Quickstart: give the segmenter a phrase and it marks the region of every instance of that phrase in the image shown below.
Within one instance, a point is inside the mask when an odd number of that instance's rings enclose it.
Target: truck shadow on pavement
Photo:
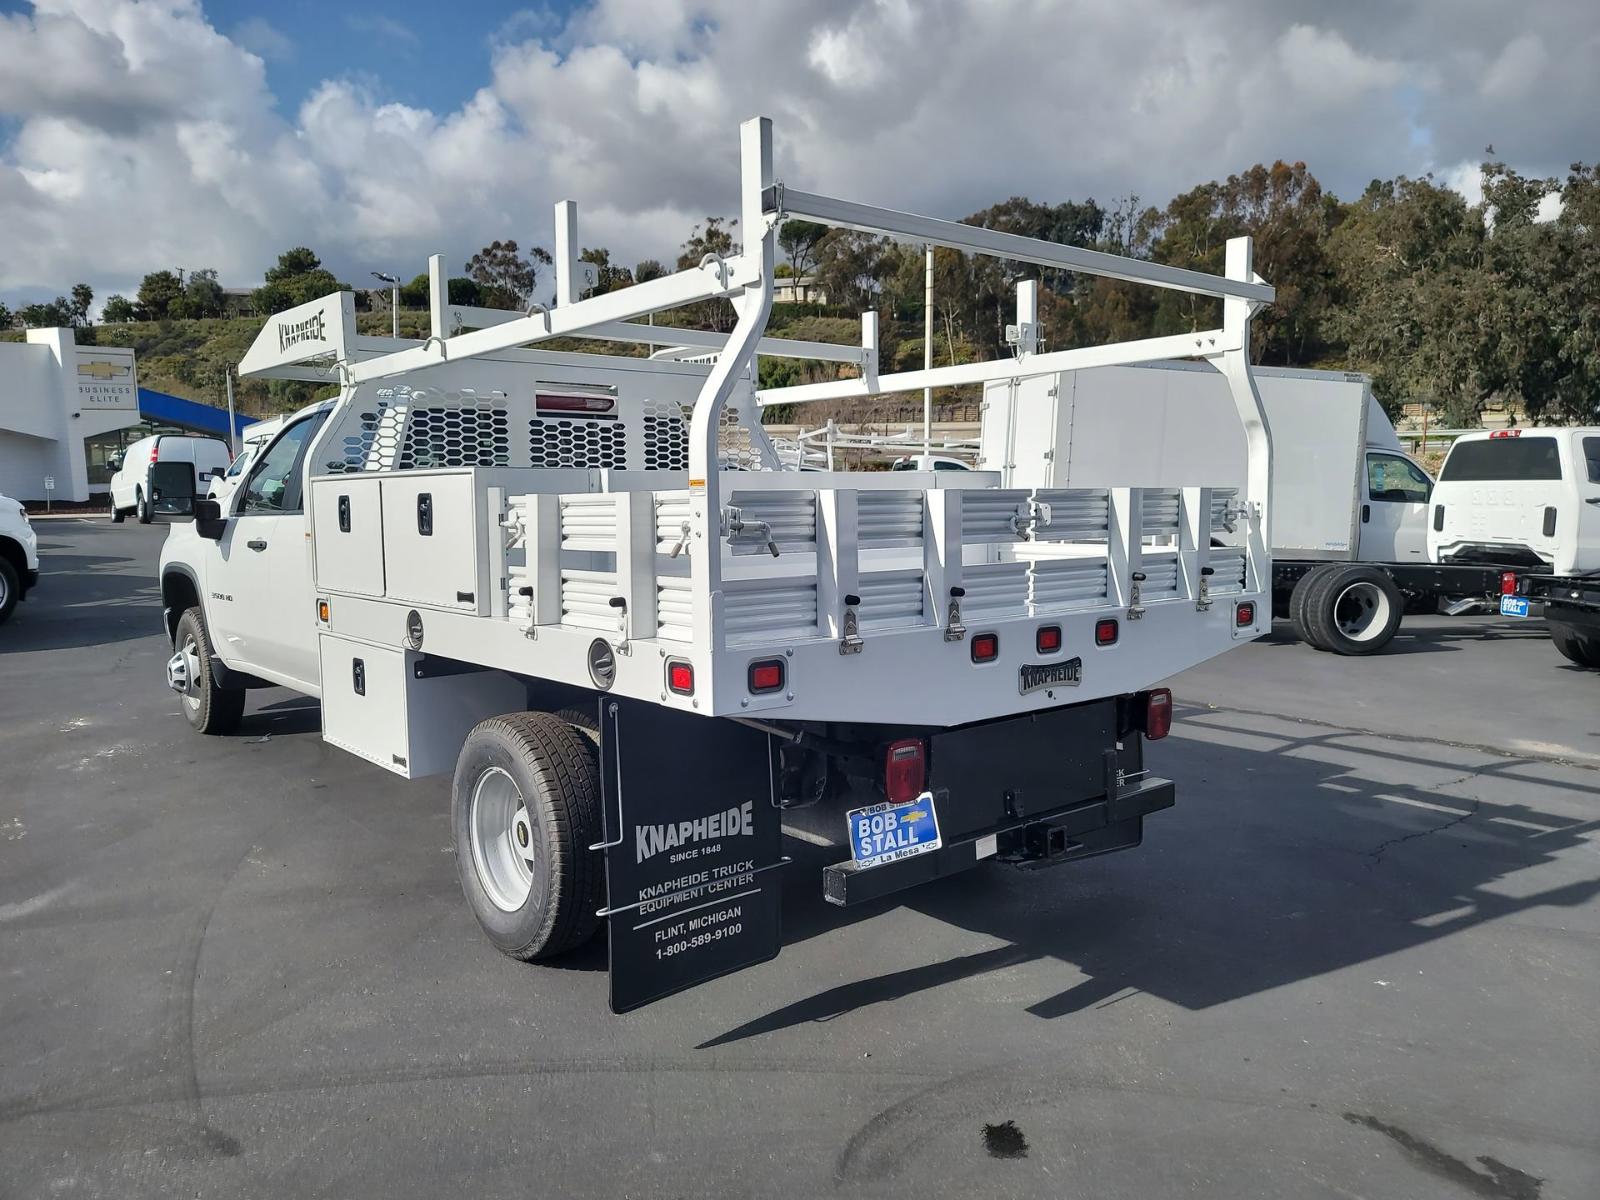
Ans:
[[[0,655],[98,646],[127,641],[160,632],[160,584],[145,570],[135,545],[128,554],[64,553],[67,543],[41,542],[41,581],[15,609],[11,618],[0,630]]]
[[[859,909],[831,908],[817,894],[815,870],[837,855],[795,842],[785,849],[798,859],[784,896],[786,943],[796,943],[865,919],[905,920],[898,907],[1001,942],[995,947],[848,982],[789,1003],[701,1044],[705,1049],[844,1014],[1038,960],[1057,960],[1085,976],[1067,990],[1023,1003],[1028,1013],[1051,1020],[1143,993],[1195,1011],[1377,959],[1536,908],[1580,906],[1600,893],[1600,880],[1573,850],[1600,833],[1593,797],[1600,773],[1532,759],[1220,710],[1193,708],[1170,742],[1151,751],[1153,769],[1184,781],[1175,809],[1149,817],[1142,848],[1032,874],[992,865]],[[1482,798],[1514,790],[1538,805]]]

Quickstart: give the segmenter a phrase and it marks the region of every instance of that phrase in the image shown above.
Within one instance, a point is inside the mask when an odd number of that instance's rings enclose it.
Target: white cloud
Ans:
[[[1436,170],[1466,191],[1476,185],[1475,155],[1491,140],[1500,156],[1540,174],[1596,153],[1590,116],[1600,109],[1600,23],[1587,0],[1561,0],[1517,10],[1518,36],[1508,39],[1499,0],[1420,0],[1402,9],[1330,6],[1308,0],[1128,0],[1115,7],[1083,0],[813,0],[805,6],[737,0],[595,0],[562,22],[545,9],[514,17],[492,39],[492,70],[457,109],[435,112],[395,103],[375,80],[329,79],[292,111],[269,92],[262,57],[286,51],[274,26],[251,19],[223,37],[194,0],[39,0],[32,14],[0,16],[0,117],[15,133],[0,148],[0,296],[87,279],[103,294],[158,266],[216,266],[228,283],[254,280],[283,247],[310,243],[349,279],[376,267],[415,273],[437,249],[453,268],[492,237],[549,242],[549,203],[567,197],[581,201],[583,243],[610,245],[619,261],[670,257],[694,220],[737,209],[737,121],[760,111],[776,119],[780,176],[797,186],[954,217],[1017,193],[1047,200],[1139,194],[1148,202],[1272,158],[1302,159],[1339,195],[1356,194],[1370,178]],[[394,20],[366,10],[352,21]]]
[[[261,17],[250,17],[234,28],[230,38],[243,48],[268,61],[279,61],[293,58],[294,44],[287,36]]]

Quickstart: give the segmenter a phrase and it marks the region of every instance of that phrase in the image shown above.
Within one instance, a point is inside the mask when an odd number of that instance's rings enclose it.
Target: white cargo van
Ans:
[[[1457,439],[1445,461],[1432,500],[1432,518],[1428,539],[1431,554],[1438,562],[1493,562],[1568,575],[1600,570],[1600,427],[1507,429],[1467,434]]]
[[[121,458],[110,484],[111,520],[119,523],[132,511],[141,523],[149,523],[156,513],[182,515],[192,514],[194,497],[204,495],[211,479],[227,471],[231,457],[226,443],[212,438],[154,434],[131,444]]]

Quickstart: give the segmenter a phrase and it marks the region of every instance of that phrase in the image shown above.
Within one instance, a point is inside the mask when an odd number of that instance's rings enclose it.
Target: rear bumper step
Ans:
[[[939,850],[870,868],[859,868],[852,860],[833,864],[823,870],[823,894],[828,903],[843,906],[865,902],[969,869],[988,858],[1025,867],[1042,867],[1136,846],[1142,841],[1142,818],[1175,804],[1175,784],[1165,779],[1147,778],[1113,797],[1103,797],[946,842]]]

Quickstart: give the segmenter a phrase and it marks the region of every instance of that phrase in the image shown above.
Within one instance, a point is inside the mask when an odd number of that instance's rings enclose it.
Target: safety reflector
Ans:
[[[1235,619],[1236,627],[1243,628],[1252,626],[1255,621],[1255,606],[1253,602],[1246,601],[1238,604],[1235,611]]]
[[[986,663],[994,661],[998,657],[999,645],[998,635],[994,633],[985,633],[974,636],[971,640],[971,658],[974,663]]]
[[[1038,628],[1036,632],[1036,649],[1038,653],[1045,654],[1057,652],[1062,648],[1063,640],[1061,626],[1047,625]]]
[[[884,774],[885,795],[888,802],[897,804],[916,800],[924,790],[926,775],[925,746],[920,739],[906,739],[889,744],[886,752]]]
[[[668,689],[675,694],[689,696],[694,693],[694,671],[691,663],[681,660],[669,660],[666,668]]]
[[[1097,621],[1095,628],[1095,641],[1098,646],[1109,646],[1115,644],[1119,637],[1119,624],[1117,620],[1108,618]]]
[[[785,680],[785,668],[783,659],[770,659],[752,662],[748,669],[748,688],[751,693],[756,694],[775,692],[783,689]]]

